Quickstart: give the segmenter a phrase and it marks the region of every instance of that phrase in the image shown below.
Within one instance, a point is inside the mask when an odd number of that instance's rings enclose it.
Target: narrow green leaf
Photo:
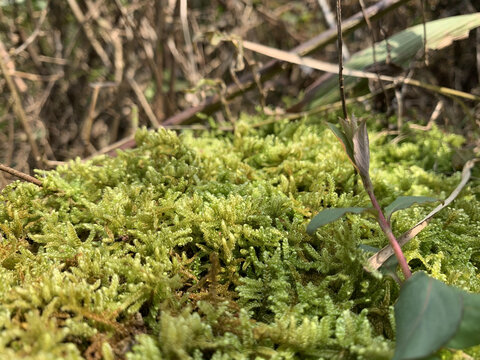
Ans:
[[[398,266],[398,260],[396,256],[391,256],[388,260],[384,262],[384,264],[378,269],[384,274],[389,274],[396,275],[396,270]]]
[[[458,290],[430,277],[423,272],[417,272],[404,283],[395,307],[396,335],[397,339],[394,360],[415,359],[423,358],[431,355],[448,342],[454,335],[459,327],[462,317],[462,296]]]
[[[480,294],[467,293],[462,291],[463,301],[463,316],[458,330],[454,337],[448,342],[447,347],[458,349],[463,349],[480,344]]]
[[[401,196],[396,199],[384,209],[385,216],[389,221],[392,214],[397,211],[405,209],[411,206],[416,203],[419,204],[438,201],[438,199],[430,197],[420,196]]]
[[[345,215],[347,213],[354,213],[359,214],[368,210],[370,208],[356,207],[351,207],[349,208],[332,208],[326,209],[317,214],[310,222],[307,227],[307,233],[313,235],[318,228],[334,221]]]
[[[379,248],[364,244],[359,244],[358,247],[362,250],[368,253],[374,253],[380,250]]]
[[[327,125],[339,140],[342,144],[347,155],[352,163],[354,164],[354,156],[353,145],[352,140],[347,138],[346,134],[343,131],[333,124],[327,122]]]

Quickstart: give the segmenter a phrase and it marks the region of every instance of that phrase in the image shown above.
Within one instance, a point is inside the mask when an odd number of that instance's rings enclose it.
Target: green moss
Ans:
[[[136,135],[137,149],[119,153],[115,158],[101,157],[86,163],[75,161],[54,171],[40,173],[44,188],[20,182],[9,186],[1,192],[0,223],[0,357],[42,359],[100,357],[138,359],[390,359],[394,346],[392,307],[399,288],[391,279],[364,272],[365,255],[357,246],[362,243],[379,247],[387,242],[373,218],[351,216],[319,229],[314,237],[306,234],[306,223],[320,210],[327,207],[366,206],[369,200],[334,135],[314,119],[295,123],[279,122],[254,130],[249,124],[257,120],[245,117],[238,122],[234,134],[156,132],[139,131]],[[415,133],[396,146],[383,136],[372,135],[372,179],[383,206],[400,195],[448,196],[459,181],[459,173],[452,173],[451,158],[462,139],[435,130]],[[470,291],[480,292],[478,269],[480,263],[478,183],[472,183],[447,211],[440,212],[431,225],[406,247],[406,254],[413,268],[426,270],[434,276]],[[394,230],[400,234],[429,212],[431,205],[398,212],[393,217]]]

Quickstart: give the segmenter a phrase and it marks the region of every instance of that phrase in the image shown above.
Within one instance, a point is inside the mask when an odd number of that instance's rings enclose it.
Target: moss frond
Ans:
[[[73,359],[90,357],[144,359],[390,359],[394,341],[391,307],[399,289],[389,278],[375,277],[364,272],[365,255],[357,245],[383,246],[387,242],[373,218],[352,215],[324,227],[310,237],[305,230],[306,224],[320,210],[331,207],[368,206],[369,200],[336,138],[315,118],[293,123],[283,121],[254,130],[249,124],[257,120],[245,116],[237,122],[234,134],[185,132],[182,136],[166,130],[152,132],[141,129],[136,135],[137,149],[119,152],[116,158],[101,157],[85,163],[76,160],[53,171],[41,172],[44,188],[17,182],[4,189],[0,195],[0,358]],[[436,130],[414,133],[399,145],[390,144],[385,137],[372,136],[372,178],[383,207],[401,195],[423,195],[445,198],[457,184],[460,176],[451,169],[451,156],[463,139]],[[406,246],[406,255],[413,268],[426,270],[435,277],[471,291],[480,292],[480,246],[478,240],[480,225],[478,183],[474,181],[449,208],[438,214],[428,228]],[[396,212],[392,220],[395,233],[403,232],[428,213],[429,205]]]

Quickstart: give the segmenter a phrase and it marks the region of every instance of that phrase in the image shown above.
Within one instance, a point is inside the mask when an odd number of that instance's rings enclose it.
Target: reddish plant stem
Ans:
[[[412,274],[402,250],[390,227],[374,194],[373,191],[367,191],[371,200],[373,207],[377,210],[378,214],[378,221],[381,228],[387,237],[398,261],[406,280],[407,279],[410,278]]]

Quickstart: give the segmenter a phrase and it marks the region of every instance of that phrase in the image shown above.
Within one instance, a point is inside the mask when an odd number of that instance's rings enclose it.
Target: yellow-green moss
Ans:
[[[168,131],[149,132],[142,130],[136,134],[137,149],[122,152],[115,158],[99,158],[86,163],[76,161],[52,171],[39,173],[45,187],[20,182],[9,186],[0,194],[0,358],[74,359],[92,356],[150,359],[390,359],[394,345],[392,306],[399,289],[391,279],[366,274],[362,268],[366,257],[358,247],[360,243],[381,247],[387,242],[373,219],[353,215],[319,229],[314,237],[304,231],[309,220],[324,207],[367,206],[369,201],[335,137],[315,119],[294,123],[280,122],[255,130],[248,124],[256,120],[246,117],[240,120],[233,134],[210,133],[177,135]],[[384,206],[400,195],[425,195],[445,198],[459,182],[459,174],[452,171],[451,157],[462,138],[444,134],[435,128],[429,132],[413,133],[399,145],[390,144],[388,138],[372,134],[372,176],[378,197]],[[436,277],[471,291],[480,292],[480,243],[478,239],[480,225],[478,183],[473,183],[450,208],[440,213],[429,227],[407,246],[406,256],[415,269],[425,269]],[[426,205],[394,214],[393,224],[397,234],[409,228],[432,208]]]

